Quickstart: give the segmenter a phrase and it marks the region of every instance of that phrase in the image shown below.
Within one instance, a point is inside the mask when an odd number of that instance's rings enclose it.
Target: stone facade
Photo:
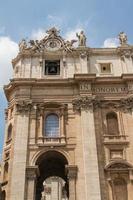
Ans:
[[[64,41],[55,27],[47,31],[47,35],[40,41],[31,40],[29,46],[24,39],[19,44],[20,51],[17,57],[12,61],[14,72],[13,78],[8,85],[4,87],[5,94],[9,103],[5,114],[6,118],[5,139],[3,151],[3,155],[1,181],[3,200],[41,200],[46,198],[45,193],[50,195],[51,191],[50,187],[44,187],[46,180],[51,176],[53,180],[58,177],[64,181],[62,191],[60,190],[60,199],[79,200],[132,200],[133,192],[133,119],[133,47],[127,43],[127,36],[123,33],[119,34],[120,44],[119,48],[91,48],[86,46],[86,37],[83,31],[77,35],[79,45],[77,48],[72,45],[76,40],[68,41]],[[52,184],[57,186],[57,182]],[[56,190],[51,196],[56,194]]]

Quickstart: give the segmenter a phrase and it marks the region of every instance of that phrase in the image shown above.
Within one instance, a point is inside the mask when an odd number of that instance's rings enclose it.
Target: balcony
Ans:
[[[104,143],[105,145],[108,144],[106,145],[111,144],[109,145],[114,144],[125,144],[125,145],[129,143],[129,137],[126,135],[106,135],[102,136],[104,137]]]
[[[39,137],[38,139],[38,143],[37,141],[39,147],[40,146],[62,146],[66,145],[66,137],[62,136],[52,137],[54,136],[47,136],[49,137],[46,136],[44,137]]]

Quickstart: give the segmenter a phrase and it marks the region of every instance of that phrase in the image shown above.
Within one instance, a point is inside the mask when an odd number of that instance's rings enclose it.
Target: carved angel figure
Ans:
[[[76,41],[77,43],[77,40],[74,40],[68,41],[68,39],[65,43],[65,47],[66,51],[72,51],[73,45]]]
[[[124,32],[120,32],[119,35],[119,40],[121,45],[127,45],[127,40],[128,40],[127,36]]]
[[[40,45],[38,40],[30,40],[29,43],[30,43],[30,47],[33,51],[36,50],[40,49]]]
[[[19,51],[21,52],[27,48],[27,44],[25,39],[22,39],[19,44]]]
[[[79,46],[86,46],[86,37],[83,31],[81,31],[80,34],[76,33],[76,35],[78,38],[79,42]]]

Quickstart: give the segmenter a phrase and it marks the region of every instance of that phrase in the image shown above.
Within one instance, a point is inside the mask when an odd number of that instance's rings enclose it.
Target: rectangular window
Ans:
[[[45,75],[60,75],[60,60],[46,60],[45,63]]]
[[[111,150],[110,153],[110,158],[113,159],[123,159],[123,150]]]
[[[111,73],[111,63],[101,63],[100,66],[100,72],[103,74],[107,74]]]

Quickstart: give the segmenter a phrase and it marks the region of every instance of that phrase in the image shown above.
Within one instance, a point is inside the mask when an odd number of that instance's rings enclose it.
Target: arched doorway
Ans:
[[[68,162],[64,155],[56,151],[50,151],[40,156],[36,163],[36,165],[38,165],[40,173],[39,177],[37,178],[36,191],[36,200],[46,200],[48,199],[47,196],[51,195],[51,199],[54,200],[67,200],[69,196],[69,189],[67,176],[65,170],[65,166],[68,165]],[[52,197],[53,195],[53,199]]]

